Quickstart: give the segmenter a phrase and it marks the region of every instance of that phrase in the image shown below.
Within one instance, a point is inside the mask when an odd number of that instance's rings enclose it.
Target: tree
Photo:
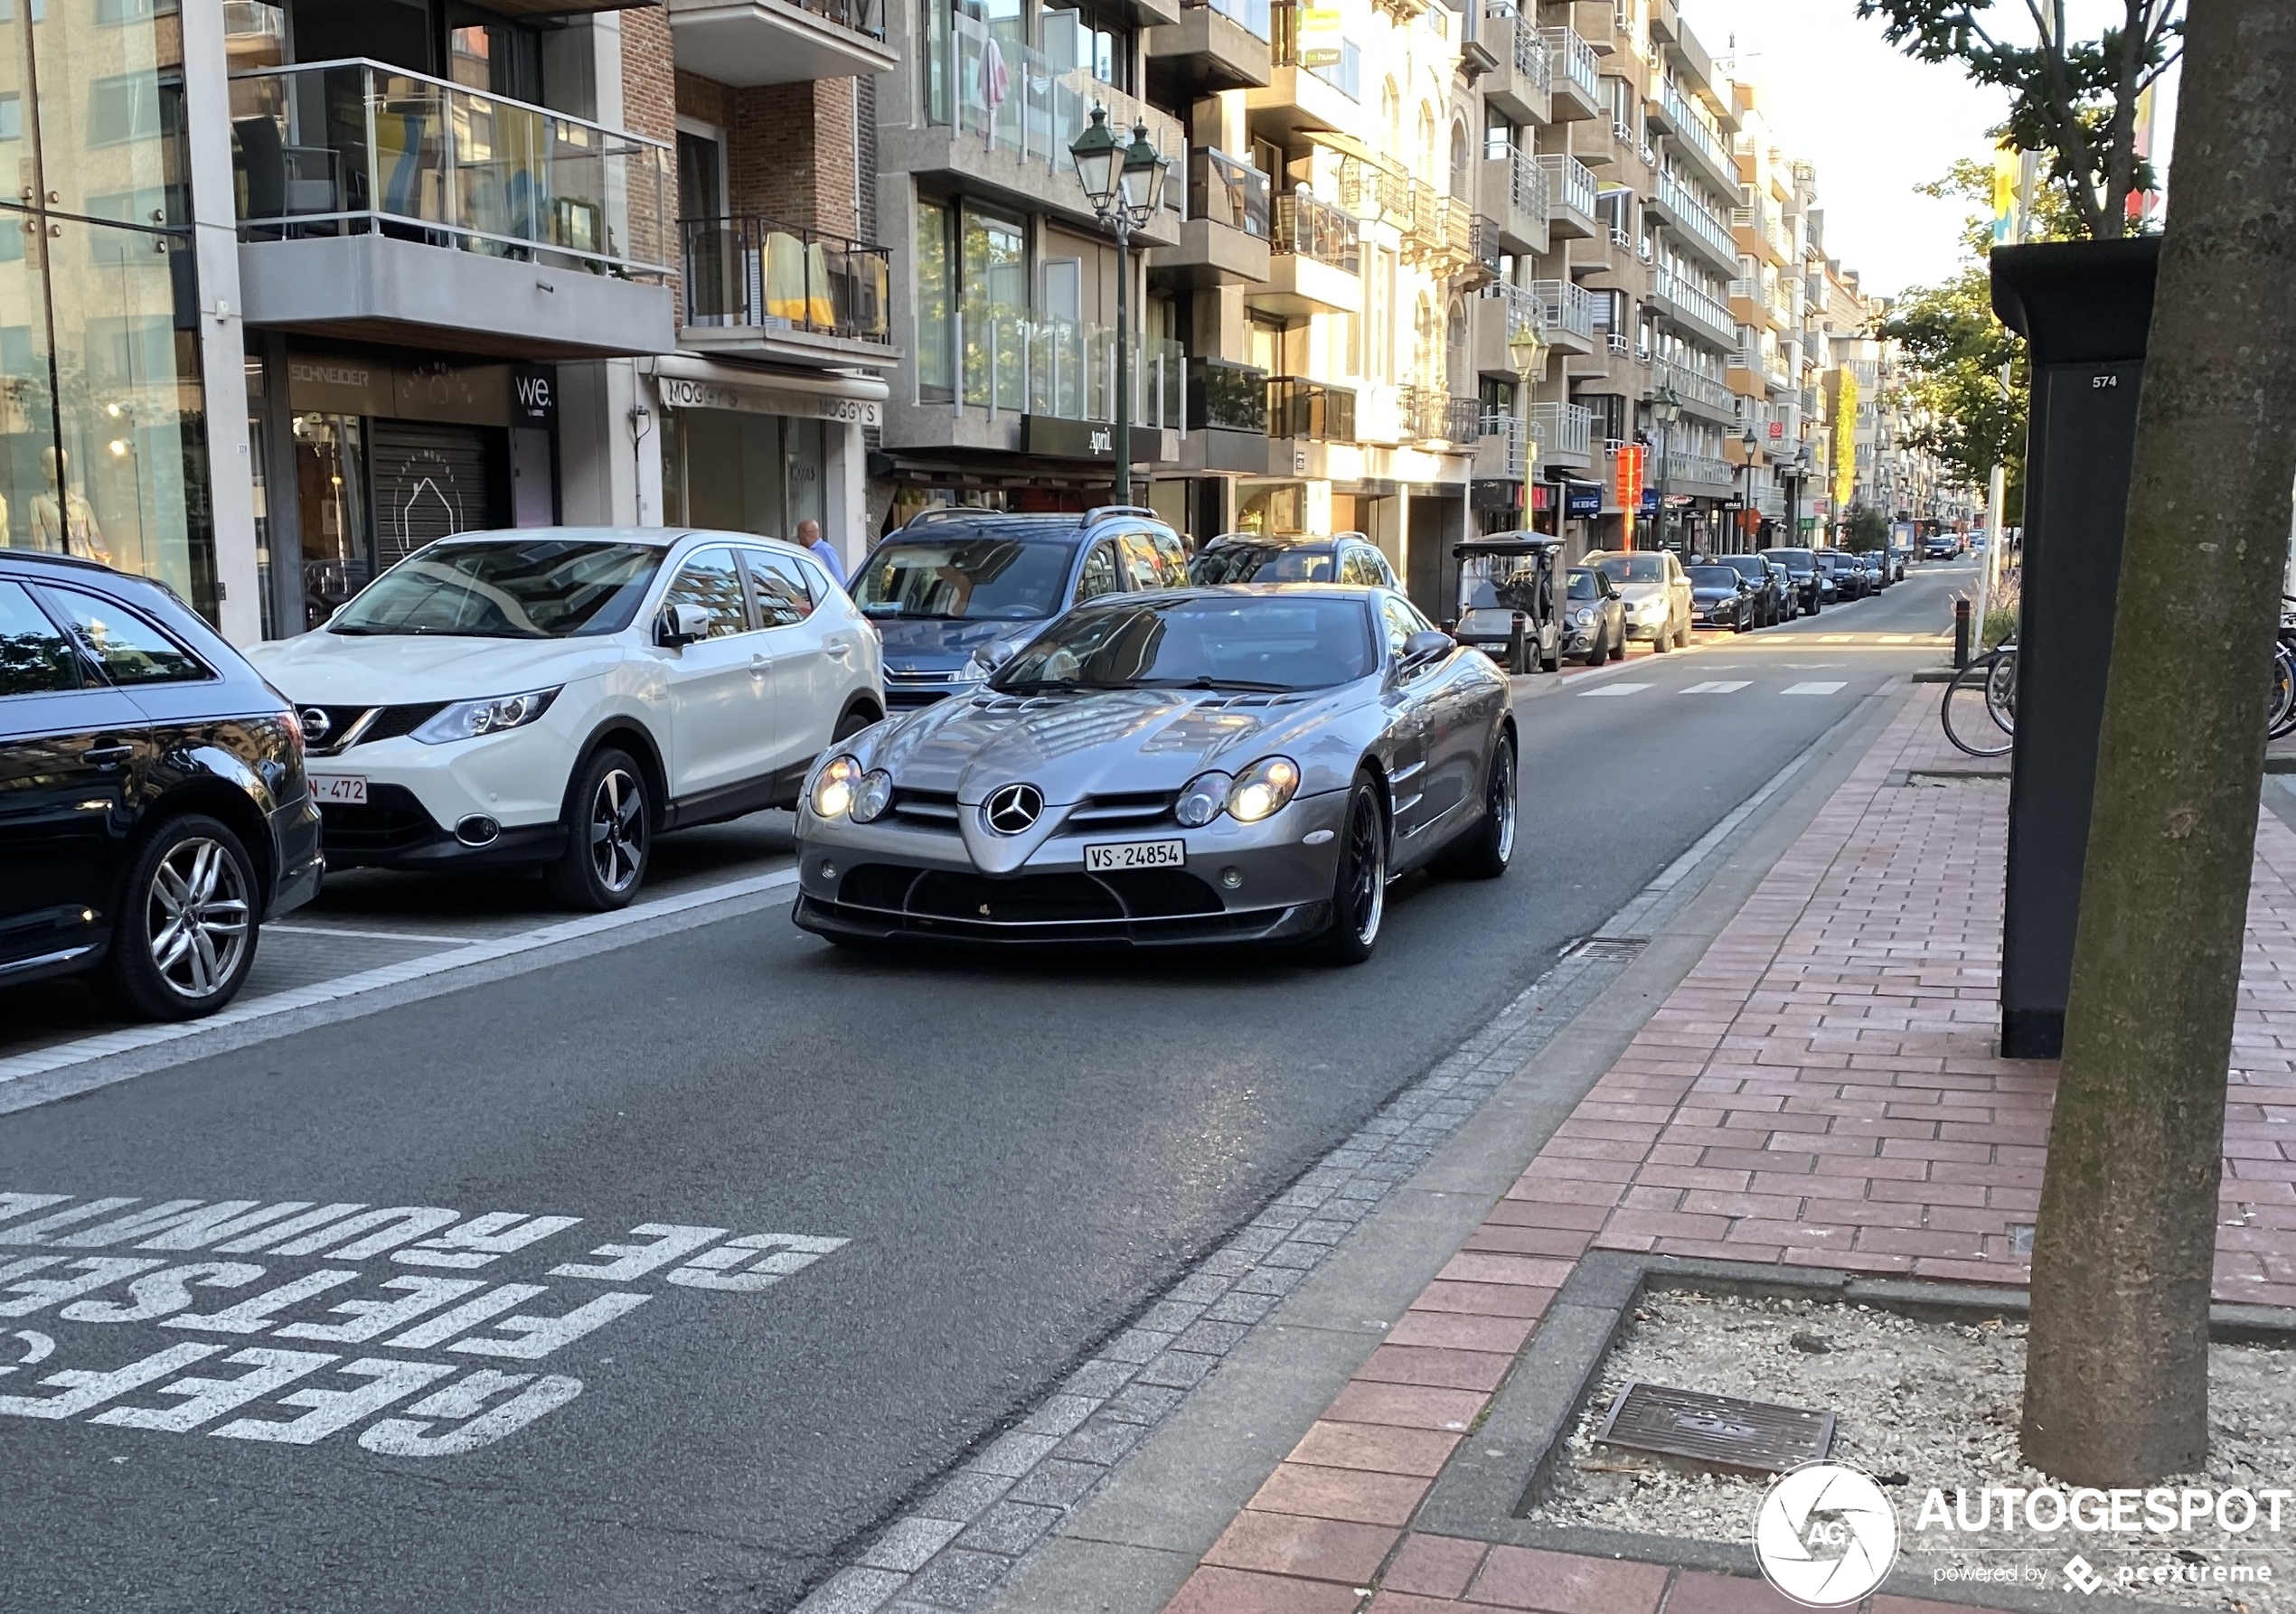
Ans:
[[[1908,55],[1929,63],[1961,62],[1973,81],[2003,89],[2012,98],[2007,133],[2019,150],[2049,154],[2049,174],[2088,238],[2116,238],[2125,232],[2127,202],[2131,192],[2153,189],[2152,176],[2137,146],[2139,99],[2179,55],[2184,0],[2122,0],[2122,23],[2086,41],[2069,38],[2065,0],[2021,0],[2035,33],[2032,44],[2015,43],[1987,26],[1996,0],[1857,0],[1860,19],[1885,18],[1884,38]]]
[[[1877,551],[1887,548],[1889,538],[1889,521],[1884,512],[1861,504],[1852,507],[1846,522],[1843,547],[1852,551]]]
[[[2296,7],[2285,0],[2193,0],[2177,128],[2178,184],[2170,197],[2140,402],[2117,607],[2058,1088],[2036,1239],[2022,1440],[2027,1462],[2075,1486],[2133,1487],[2199,1468],[2207,1450],[2207,1340],[2230,1052],[2259,807],[2266,684],[2296,477],[2296,327],[2284,314],[2288,265],[2296,261]]]

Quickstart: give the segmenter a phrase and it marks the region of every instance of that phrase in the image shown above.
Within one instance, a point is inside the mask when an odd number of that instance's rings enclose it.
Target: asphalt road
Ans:
[[[0,1606],[11,1610],[780,1610],[915,1488],[1017,1412],[1395,1091],[1454,1047],[1866,694],[1937,652],[1876,636],[1936,633],[1956,567],[1801,624],[1580,676],[1521,704],[1524,840],[1514,872],[1496,884],[1407,883],[1373,962],[1341,971],[1254,953],[1053,958],[852,955],[796,933],[779,906],[144,1076],[0,1119],[0,1192],[77,1196],[0,1223]],[[156,1254],[101,1224],[174,1199],[437,1208],[437,1217],[380,1221],[370,1248],[299,1249],[289,1222]],[[490,1245],[422,1226],[451,1211],[581,1219],[578,1225],[504,1223]],[[97,1195],[135,1203],[38,1229]],[[796,1235],[729,1248],[720,1234]]]

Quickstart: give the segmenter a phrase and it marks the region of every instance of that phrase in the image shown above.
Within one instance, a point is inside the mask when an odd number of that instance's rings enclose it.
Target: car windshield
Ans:
[[[1530,612],[1538,610],[1541,556],[1536,552],[1482,554],[1470,553],[1462,558],[1459,605],[1463,612],[1487,608]]]
[[[1735,589],[1741,579],[1739,574],[1734,569],[1726,566],[1714,565],[1691,567],[1687,573],[1695,586],[1718,587]]]
[[[892,540],[881,545],[869,556],[852,584],[852,596],[863,613],[876,619],[1038,620],[1056,615],[1064,603],[1075,541],[982,536],[962,540]]]
[[[1237,543],[1212,545],[1191,560],[1188,568],[1189,582],[1201,586],[1257,582],[1331,582],[1334,578],[1335,552],[1328,548]]]
[[[1760,558],[1753,556],[1722,557],[1717,563],[1733,568],[1737,574],[1749,579],[1759,579],[1767,576],[1767,565]]]
[[[555,538],[516,541],[445,541],[429,546],[400,562],[354,597],[327,625],[327,632],[350,635],[439,635],[496,638],[540,639],[615,633],[629,624],[665,552],[658,546],[612,540]]]
[[[1155,600],[1136,597],[1078,609],[1059,619],[1009,662],[993,680],[993,688],[1015,694],[1073,689],[1195,688],[1281,691],[1325,688],[1366,676],[1379,665],[1366,606],[1358,599],[1284,597]]]
[[[1644,554],[1606,556],[1598,563],[1601,570],[1615,583],[1659,583],[1665,579],[1662,558],[1658,554]]]
[[[1568,575],[1567,595],[1571,600],[1591,600],[1600,596],[1595,572],[1585,568],[1572,568]]]
[[[1772,549],[1762,551],[1764,558],[1783,566],[1790,571],[1808,570],[1813,564],[1813,556],[1811,550],[1798,549]]]

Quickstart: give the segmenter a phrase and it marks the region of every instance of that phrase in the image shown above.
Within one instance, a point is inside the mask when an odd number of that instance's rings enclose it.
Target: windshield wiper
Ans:
[[[1134,687],[1213,690],[1232,690],[1251,692],[1284,693],[1294,692],[1294,686],[1284,683],[1213,676],[1207,674],[1185,680],[1140,680]]]

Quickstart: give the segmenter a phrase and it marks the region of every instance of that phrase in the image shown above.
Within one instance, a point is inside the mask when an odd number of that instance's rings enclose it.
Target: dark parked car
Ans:
[[[1685,569],[1691,586],[1694,624],[1726,629],[1739,633],[1748,632],[1755,624],[1756,605],[1752,584],[1731,567],[1708,564],[1695,564]]]
[[[1845,602],[1864,598],[1871,590],[1870,579],[1851,556],[1843,551],[1829,549],[1819,551],[1816,558],[1818,566],[1833,586],[1836,598]]]
[[[1858,552],[1854,557],[1855,561],[1866,574],[1871,589],[1877,592],[1889,586],[1895,580],[1887,553],[1877,550]]]
[[[1723,566],[1735,570],[1748,584],[1754,597],[1751,627],[1773,626],[1793,615],[1790,600],[1790,586],[1783,572],[1756,555],[1725,555],[1711,558],[1706,564]]]
[[[1783,568],[1797,597],[1800,613],[1815,614],[1824,599],[1831,597],[1830,584],[1816,567],[1814,551],[1806,548],[1773,548],[1761,550],[1762,558]]]
[[[1623,659],[1625,654],[1624,603],[1616,587],[1599,568],[1587,567],[1570,568],[1567,579],[1563,653],[1589,666],[1600,666],[1614,656]]]
[[[1200,586],[1247,583],[1300,582],[1338,583],[1397,588],[1399,585],[1387,558],[1363,533],[1352,531],[1331,535],[1225,533],[1207,543],[1188,564],[1189,581]]]
[[[1187,583],[1187,551],[1177,533],[1151,509],[1107,505],[1080,514],[1023,514],[965,507],[927,510],[883,540],[857,568],[847,586],[854,602],[878,630],[882,643],[885,693],[888,708],[912,708],[978,689],[999,662],[1063,611],[1102,596],[1181,586]]]
[[[320,815],[306,787],[303,739],[294,710],[226,643],[161,585],[65,557],[0,549],[0,984],[88,972],[122,1012],[155,1019],[186,1019],[221,1009],[241,987],[255,957],[260,924],[309,901],[321,881]]]

